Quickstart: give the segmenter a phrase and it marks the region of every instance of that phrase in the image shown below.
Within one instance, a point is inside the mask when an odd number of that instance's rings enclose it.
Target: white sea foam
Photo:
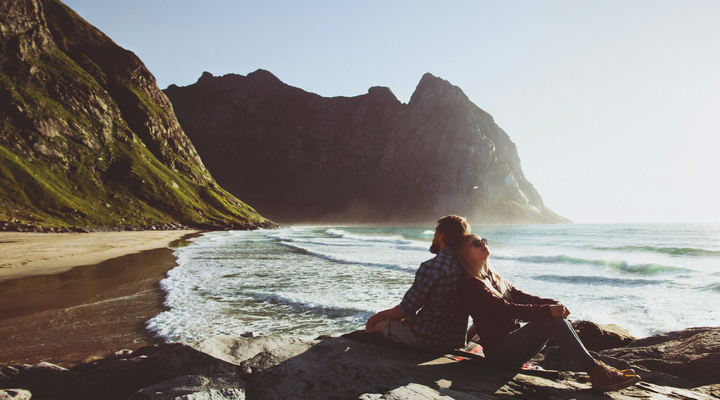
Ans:
[[[364,266],[369,266],[407,271],[411,271],[415,270],[417,266],[413,267],[408,265],[403,266],[403,265],[379,262],[363,261],[365,259],[372,259],[373,257],[366,251],[355,253],[341,253],[341,255],[337,254],[324,253],[315,249],[311,246],[304,245],[293,243],[281,243],[278,244],[303,251],[306,254],[315,256],[327,260],[339,263],[346,264]]]
[[[347,239],[351,239],[356,241],[381,243],[400,244],[405,245],[412,244],[412,242],[399,235],[383,236],[370,236],[360,235],[348,233],[346,231],[335,229],[329,229],[325,231],[325,235],[332,236],[341,237]]]
[[[276,230],[211,232],[194,239],[191,245],[175,249],[177,267],[161,282],[168,310],[148,321],[148,327],[166,340],[193,340],[220,334],[238,334],[248,331],[313,338],[322,334],[336,335],[362,328],[364,322],[372,313],[396,305],[410,286],[420,263],[432,257],[428,250],[434,230],[420,228],[303,226]],[[720,300],[720,273],[714,252],[720,250],[711,238],[720,236],[720,225],[708,234],[706,227],[664,226],[559,225],[549,226],[475,228],[477,232],[491,240],[491,264],[517,287],[528,293],[560,300],[571,309],[571,319],[588,319],[602,323],[617,323],[639,336],[696,326],[720,325],[720,313],[715,306]]]

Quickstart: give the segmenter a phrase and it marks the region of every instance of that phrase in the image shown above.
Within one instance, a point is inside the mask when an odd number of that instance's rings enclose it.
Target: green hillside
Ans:
[[[0,5],[0,173],[0,222],[15,219],[31,224],[49,227],[141,227],[182,225],[210,229],[270,227],[274,225],[216,184],[178,123],[170,103],[157,86],[154,78],[134,54],[121,48],[63,4],[54,0],[9,0]]]

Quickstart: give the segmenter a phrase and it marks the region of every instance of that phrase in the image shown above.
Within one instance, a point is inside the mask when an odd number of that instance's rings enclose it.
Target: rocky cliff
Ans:
[[[474,223],[547,223],[570,222],[545,207],[540,196],[522,172],[516,146],[490,115],[471,102],[461,89],[431,74],[424,75],[408,104],[401,103],[387,87],[374,87],[361,96],[327,98],[286,85],[268,71],[259,70],[246,76],[234,75],[215,77],[206,72],[195,84],[185,87],[171,86],[164,91],[172,102],[180,123],[217,181],[230,192],[256,206],[263,215],[282,222],[433,222],[443,215],[452,213],[466,216]]]
[[[40,225],[64,228],[75,226],[175,226],[179,224],[210,228],[268,226],[273,224],[217,185],[177,121],[170,102],[158,87],[153,76],[133,53],[122,48],[57,0],[6,0],[0,3],[0,220],[11,220],[13,226],[19,226],[18,220],[26,221],[25,226]]]

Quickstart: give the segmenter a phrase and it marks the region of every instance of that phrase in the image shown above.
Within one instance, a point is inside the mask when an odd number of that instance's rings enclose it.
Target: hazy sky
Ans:
[[[408,102],[423,73],[429,72],[459,86],[476,105],[490,113],[517,145],[524,173],[552,210],[576,222],[720,222],[720,0],[528,1],[362,1],[114,0],[65,0],[66,4],[120,45],[136,53],[155,76],[161,88],[193,84],[205,70],[217,76],[232,73],[244,75],[258,69],[267,69],[287,84],[325,96],[357,96],[373,86],[388,86],[402,102]]]

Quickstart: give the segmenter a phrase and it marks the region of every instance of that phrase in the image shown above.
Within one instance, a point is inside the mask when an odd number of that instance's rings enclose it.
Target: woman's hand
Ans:
[[[567,317],[570,313],[570,311],[563,305],[559,303],[551,305],[550,306],[551,316],[554,317],[567,318]]]

